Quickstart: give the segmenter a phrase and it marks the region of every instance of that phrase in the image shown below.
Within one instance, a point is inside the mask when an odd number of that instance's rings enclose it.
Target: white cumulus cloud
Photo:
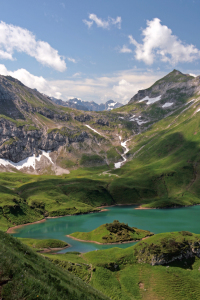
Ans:
[[[67,57],[68,61],[75,63],[77,63],[77,60],[73,58],[68,57],[68,59]]]
[[[161,19],[155,18],[151,21],[147,21],[147,27],[142,31],[143,39],[143,43],[138,43],[130,34],[129,37],[130,44],[132,44],[136,47],[135,52],[135,57],[137,60],[141,60],[150,65],[152,64],[157,56],[164,62],[168,62],[172,64],[175,64],[179,62],[191,62],[195,60],[200,58],[200,51],[193,45],[184,44],[178,37],[172,34],[172,30],[166,26],[161,24]]]
[[[136,90],[136,86],[133,84],[132,84],[124,79],[123,79],[119,81],[118,85],[114,85],[113,88],[114,93],[115,93],[117,98],[123,103],[125,103],[135,94]]]
[[[80,78],[82,74],[81,72],[76,72],[78,73],[75,73],[71,76],[76,78],[79,77]]]
[[[36,76],[32,74],[25,69],[19,69],[15,71],[10,71],[2,64],[0,64],[0,74],[6,76],[8,75],[18,79],[27,86],[31,88],[36,88],[40,92],[53,97],[60,98],[63,100],[67,100],[73,98],[80,98],[86,101],[93,101],[100,103],[107,101],[110,99],[126,104],[139,89],[143,89],[149,87],[157,80],[164,75],[163,73],[153,74],[150,72],[144,72],[144,70],[127,70],[118,72],[107,76],[88,78],[82,78],[80,73],[76,73],[71,78],[62,80],[50,80],[46,79],[41,76]]]
[[[33,57],[42,64],[55,69],[58,71],[62,72],[66,70],[66,65],[63,57],[59,55],[57,50],[51,47],[47,42],[41,41],[37,41],[33,33],[23,28],[11,24],[7,24],[1,20],[0,25],[0,59],[7,59],[14,60],[13,55],[15,51],[19,52],[23,52]]]
[[[32,74],[25,69],[19,69],[15,71],[8,71],[4,64],[0,64],[0,74],[6,76],[11,76],[17,79],[27,86],[31,88],[36,88],[38,91],[50,96],[57,97],[57,98],[61,96],[62,95],[57,87],[51,84],[51,83],[41,76],[36,76]]]
[[[121,53],[132,53],[132,50],[125,45],[123,45],[123,47],[118,51]]]
[[[83,78],[73,77],[73,79],[52,81],[52,85],[56,86],[62,94],[62,100],[68,100],[68,98],[77,98],[79,97],[83,100],[90,101],[94,101],[98,103],[104,102],[110,99],[126,104],[134,95],[140,89],[146,88],[150,86],[157,80],[163,76],[157,74],[153,74],[149,72],[140,71],[136,70],[129,70],[127,71],[122,71],[112,74],[108,76],[88,78]]]
[[[188,74],[194,77],[200,76],[193,73],[190,73]]]
[[[104,29],[110,29],[111,25],[113,25],[117,27],[119,29],[121,29],[121,24],[122,20],[120,16],[116,17],[116,19],[110,17],[109,16],[107,20],[103,20],[100,18],[99,18],[94,14],[89,14],[89,20],[85,20],[84,18],[83,22],[88,26],[89,29],[95,22],[98,28],[99,27],[100,27]]]

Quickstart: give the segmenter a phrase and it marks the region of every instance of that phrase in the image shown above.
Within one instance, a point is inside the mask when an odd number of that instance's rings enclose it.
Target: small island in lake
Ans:
[[[76,232],[66,236],[81,241],[92,242],[100,244],[106,244],[121,243],[134,242],[153,235],[150,231],[138,229],[138,228],[128,226],[128,224],[122,223],[121,223],[117,220],[115,220],[111,223],[107,223],[102,225],[90,232]]]

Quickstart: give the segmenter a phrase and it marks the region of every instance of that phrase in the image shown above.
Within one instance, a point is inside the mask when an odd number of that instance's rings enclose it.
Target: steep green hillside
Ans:
[[[188,104],[185,108],[180,110],[166,118],[156,123],[145,132],[132,138],[129,147],[131,149],[128,154],[129,160],[122,168],[112,172],[119,176],[109,186],[109,191],[117,203],[136,203],[140,204],[145,203],[145,207],[161,207],[200,204],[199,177],[199,171],[200,149],[199,138],[200,132],[199,104],[198,100],[196,103]]]
[[[0,265],[0,298],[7,300],[28,299],[26,300],[45,299],[53,299],[57,300],[64,299],[80,300],[85,299],[92,300],[108,299],[108,298],[79,279],[68,272],[56,266],[40,255],[36,253],[28,247],[16,239],[0,231],[0,250],[1,254]]]
[[[98,207],[104,205],[110,205],[114,203],[113,199],[107,190],[107,181],[98,176],[94,176],[95,180],[93,178],[93,172],[89,172],[82,170],[82,176],[69,178],[64,178],[67,176],[37,176],[22,174],[4,173],[0,173],[0,226],[1,230],[6,230],[10,227],[17,225],[33,222],[37,221],[49,216],[50,217],[68,215],[99,211]],[[102,171],[102,169],[98,169],[98,171]]]

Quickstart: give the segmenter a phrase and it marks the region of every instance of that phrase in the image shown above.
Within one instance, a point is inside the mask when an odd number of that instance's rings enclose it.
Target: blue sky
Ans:
[[[200,20],[199,16],[200,10],[200,0],[126,0],[122,1],[116,0],[66,0],[31,1],[27,0],[9,0],[0,2],[0,75],[10,75],[19,79],[25,84],[46,94],[65,100],[75,97],[100,103],[112,99],[126,104],[138,90],[149,86],[155,81],[175,68],[185,73],[200,74],[200,41],[199,36]]]

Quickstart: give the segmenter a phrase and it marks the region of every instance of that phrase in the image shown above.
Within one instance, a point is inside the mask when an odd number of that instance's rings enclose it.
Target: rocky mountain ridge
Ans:
[[[174,103],[181,100],[179,100],[179,95],[178,91],[181,90],[182,95],[187,96],[188,98],[196,94],[200,94],[200,76],[194,77],[188,74],[184,74],[177,70],[174,70],[161,79],[155,82],[150,88],[143,90],[139,90],[137,94],[132,97],[129,102],[129,104],[138,101],[147,101],[146,103],[148,106],[148,99],[144,100],[145,98],[146,97],[151,98],[155,98],[159,96],[161,96],[159,100],[157,101],[162,100],[158,103],[161,105],[166,101],[171,102],[175,102],[172,104],[176,104]],[[157,102],[156,100],[154,103]]]
[[[139,133],[145,130],[154,123],[168,116],[180,108],[184,107],[188,103],[193,101],[194,103],[200,96],[200,76],[194,77],[188,74],[184,74],[177,70],[174,70],[168,74],[164,77],[157,81],[150,87],[143,90],[139,90],[137,94],[132,97],[127,105],[117,110],[125,114],[122,117],[124,120],[134,122],[139,128]]]
[[[180,71],[174,70],[163,78],[158,81],[151,87],[136,94],[127,105],[108,111],[95,112],[91,111],[84,112],[73,108],[61,106],[52,101],[46,96],[33,89],[27,87],[17,80],[9,76],[0,76],[0,159],[8,160],[14,163],[18,163],[35,155],[35,162],[41,154],[46,164],[38,165],[37,171],[32,169],[33,173],[42,172],[43,167],[48,165],[50,172],[53,172],[52,161],[56,167],[64,169],[77,168],[83,165],[110,165],[125,160],[121,156],[125,150],[124,146],[124,142],[129,140],[138,134],[145,131],[153,124],[175,112],[193,105],[199,99],[200,83],[200,76],[195,78],[189,75],[182,74]],[[127,150],[125,158],[133,156]],[[43,150],[46,153],[52,152],[45,156]],[[110,102],[111,107],[114,102]],[[47,158],[49,154],[51,159]],[[6,164],[3,165],[5,170]]]
[[[114,147],[121,144],[115,133],[114,137],[109,134],[112,132],[118,133],[118,125],[120,125],[120,121],[116,115],[105,115],[104,113],[86,112],[79,111],[75,109],[61,106],[54,103],[46,96],[33,89],[28,88],[16,79],[8,76],[0,76],[0,159],[8,160],[14,163],[18,163],[35,155],[37,157],[41,155],[42,151],[49,152],[53,162],[61,168],[66,169],[66,165],[70,167],[77,166],[77,161],[80,163],[83,153],[88,155],[88,163],[90,155],[93,155],[93,164],[108,164],[112,161],[115,161],[121,157],[118,150]],[[52,163],[47,157],[42,157],[52,170]],[[112,153],[106,155],[110,149]],[[3,171],[7,165],[5,161]],[[40,165],[37,169],[41,169]]]

